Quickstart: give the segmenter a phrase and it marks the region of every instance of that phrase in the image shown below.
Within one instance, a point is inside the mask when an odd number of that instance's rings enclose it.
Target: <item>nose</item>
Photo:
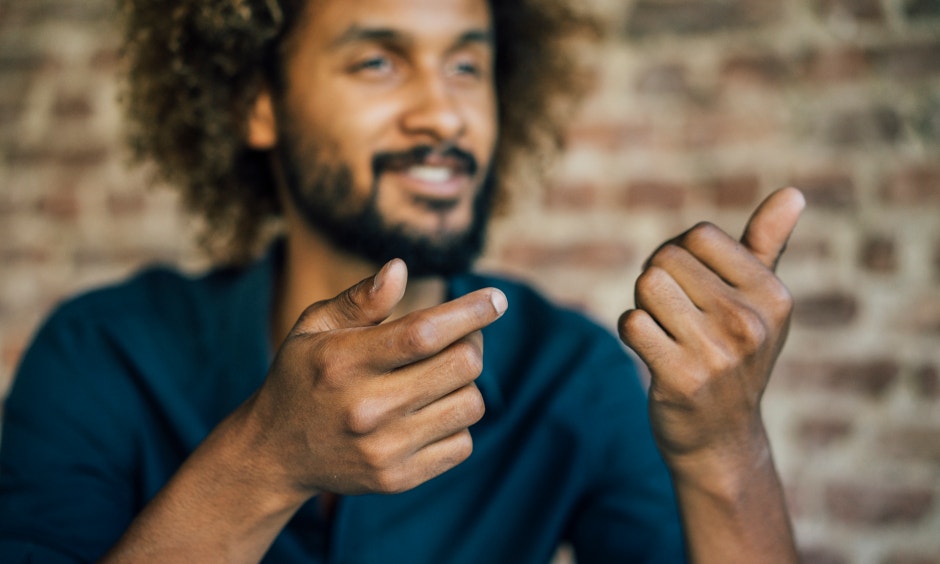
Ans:
[[[466,127],[466,122],[460,107],[458,98],[454,92],[449,89],[446,77],[434,72],[426,72],[414,78],[414,86],[411,90],[409,103],[402,117],[402,129],[410,136],[424,137],[423,141],[438,143],[456,140],[464,134]]]

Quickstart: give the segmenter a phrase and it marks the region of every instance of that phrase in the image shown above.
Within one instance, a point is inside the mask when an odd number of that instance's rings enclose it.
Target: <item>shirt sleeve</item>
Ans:
[[[25,354],[4,407],[3,438],[0,450],[0,562],[69,562],[97,560],[120,536],[133,517],[134,495],[129,468],[135,451],[132,413],[142,410],[139,400],[133,399],[120,355],[109,345],[106,333],[93,323],[84,320],[74,315],[59,313],[51,318]]]

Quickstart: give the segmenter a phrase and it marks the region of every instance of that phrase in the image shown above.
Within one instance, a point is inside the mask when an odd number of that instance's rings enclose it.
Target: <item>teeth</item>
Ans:
[[[449,167],[427,166],[413,166],[408,171],[409,175],[423,181],[436,183],[445,182],[451,179],[452,175],[452,171]]]

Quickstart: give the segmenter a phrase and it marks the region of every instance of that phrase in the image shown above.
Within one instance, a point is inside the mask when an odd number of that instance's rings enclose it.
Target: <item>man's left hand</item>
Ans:
[[[787,188],[773,193],[754,211],[740,243],[710,223],[702,223],[661,246],[648,260],[636,286],[636,309],[625,312],[618,323],[622,340],[636,351],[651,371],[650,414],[654,434],[665,460],[677,477],[710,478],[698,475],[705,467],[722,474],[728,464],[753,464],[767,447],[760,411],[760,401],[773,366],[786,338],[792,306],[792,297],[773,271],[806,202],[797,189]]]

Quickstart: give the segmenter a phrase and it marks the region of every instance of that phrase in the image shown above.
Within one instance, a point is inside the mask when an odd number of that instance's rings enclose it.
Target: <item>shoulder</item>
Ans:
[[[39,329],[22,359],[14,383],[14,390],[29,381],[40,383],[54,379],[110,381],[109,374],[117,375],[151,367],[182,376],[182,368],[205,356],[201,354],[223,326],[219,321],[219,313],[225,311],[224,304],[238,275],[234,271],[218,270],[200,276],[191,276],[167,267],[151,267],[121,282],[88,291],[67,300],[56,307]]]
[[[57,306],[49,317],[47,325],[70,324],[107,324],[130,319],[143,323],[149,323],[160,319],[170,322],[176,320],[180,323],[195,321],[201,311],[211,305],[213,298],[232,276],[231,271],[215,271],[199,276],[188,275],[169,267],[158,266],[146,269],[123,281],[86,291],[67,300]]]

